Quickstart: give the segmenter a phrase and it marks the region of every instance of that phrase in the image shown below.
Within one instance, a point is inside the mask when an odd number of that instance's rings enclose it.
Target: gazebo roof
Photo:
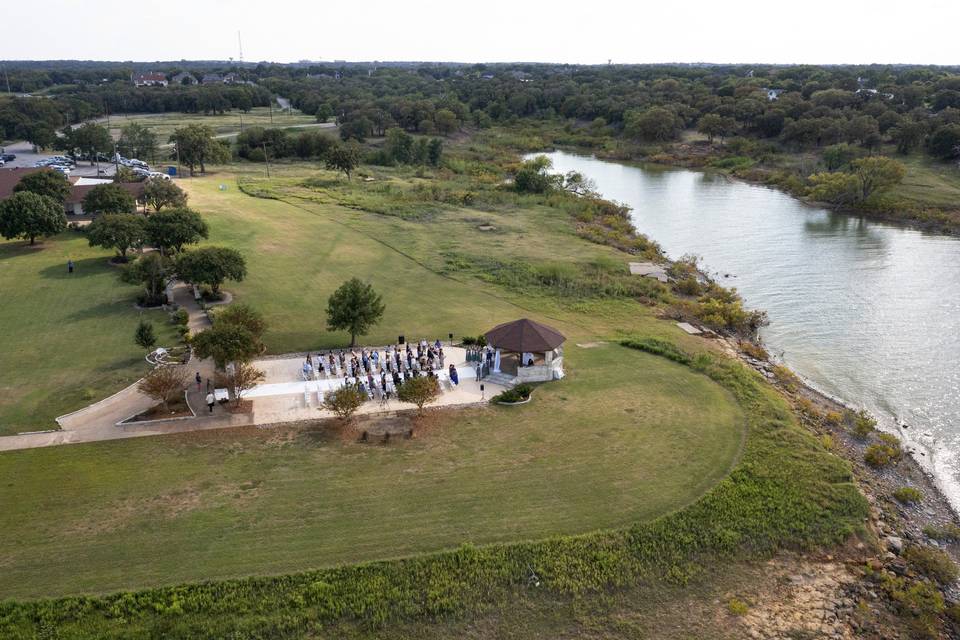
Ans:
[[[555,329],[529,319],[525,318],[501,324],[490,330],[485,335],[488,344],[494,347],[516,352],[548,352],[560,346],[567,339]]]

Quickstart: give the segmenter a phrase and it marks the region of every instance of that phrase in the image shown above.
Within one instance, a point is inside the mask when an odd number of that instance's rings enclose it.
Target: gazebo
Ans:
[[[496,326],[485,334],[487,345],[495,350],[494,364],[492,374],[514,376],[518,382],[546,381],[563,378],[563,358],[562,345],[566,338],[555,329],[527,318],[524,318]]]

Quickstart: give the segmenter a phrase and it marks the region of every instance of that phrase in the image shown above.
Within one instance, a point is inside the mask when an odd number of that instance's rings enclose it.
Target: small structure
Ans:
[[[492,378],[510,378],[515,382],[548,381],[564,377],[562,345],[566,338],[552,327],[524,318],[499,325],[485,334],[487,344],[495,350],[494,364]]]
[[[133,84],[138,87],[147,86],[168,86],[168,81],[164,73],[148,72],[145,73],[132,74],[132,80]]]
[[[203,76],[201,81],[203,85],[216,84],[222,84],[224,80],[222,76],[218,74],[214,73],[208,73]]]
[[[661,265],[650,262],[631,262],[629,265],[630,274],[653,278],[664,283],[668,282],[669,277],[665,268]]]

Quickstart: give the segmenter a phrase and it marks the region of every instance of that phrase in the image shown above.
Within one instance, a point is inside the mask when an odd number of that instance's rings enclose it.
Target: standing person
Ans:
[[[478,361],[475,368],[476,374],[476,381],[480,381],[482,377],[482,366],[483,368],[482,362]]]
[[[197,385],[197,391],[199,392],[201,391],[202,377],[199,371],[197,371],[195,376],[195,380]]]
[[[73,259],[69,259],[67,264],[68,274],[72,274],[74,271],[75,266],[72,260]]]
[[[206,402],[210,412],[212,414],[215,403],[215,397],[212,392],[208,392],[206,396]]]
[[[459,382],[458,373],[454,365],[451,363],[449,366],[449,376],[450,380],[454,386],[457,386]]]

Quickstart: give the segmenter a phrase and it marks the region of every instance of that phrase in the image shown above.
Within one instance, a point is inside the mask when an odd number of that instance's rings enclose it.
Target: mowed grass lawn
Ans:
[[[456,546],[464,542],[495,543],[615,527],[661,515],[693,501],[725,475],[736,460],[742,439],[743,415],[727,392],[705,377],[668,360],[608,343],[594,348],[568,347],[568,379],[538,388],[531,405],[442,412],[423,435],[386,446],[346,442],[312,429],[231,430],[29,450],[0,454],[0,568],[0,597],[36,597],[269,573],[394,557]]]
[[[134,344],[133,335],[140,313],[133,307],[137,288],[119,283],[115,268],[108,263],[111,253],[98,249],[90,249],[83,235],[70,231],[32,247],[22,241],[0,241],[0,436],[25,431],[56,428],[54,417],[79,408],[121,389],[148,370],[142,349]],[[160,344],[172,344],[173,334],[162,312],[145,312],[145,316],[153,320]],[[72,276],[67,273],[67,259],[73,259],[77,269]]]
[[[155,133],[159,144],[165,145],[174,130],[191,124],[209,125],[218,136],[230,136],[239,133],[241,129],[241,118],[244,128],[255,126],[271,128],[287,128],[317,124],[316,118],[296,110],[282,111],[275,106],[271,112],[270,107],[257,107],[246,113],[232,111],[221,114],[210,115],[175,112],[170,113],[118,115],[112,116],[110,120],[110,130],[115,138],[119,137],[122,127],[132,122],[136,122],[143,125]]]

